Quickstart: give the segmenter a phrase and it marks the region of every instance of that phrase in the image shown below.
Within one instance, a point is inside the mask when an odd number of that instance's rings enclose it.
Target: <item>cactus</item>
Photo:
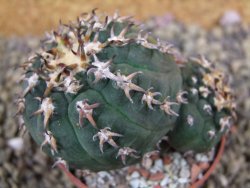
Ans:
[[[177,120],[175,128],[167,133],[168,137],[168,141],[170,145],[179,151],[185,151],[192,150],[198,152],[203,152],[208,150],[220,141],[222,135],[226,133],[236,118],[235,111],[234,113],[235,106],[231,89],[227,86],[225,75],[220,71],[215,69],[210,62],[209,62],[202,56],[200,59],[192,58],[181,69],[183,81],[183,89],[187,98],[182,103],[179,113],[180,115]]]
[[[23,81],[23,93],[19,100],[18,112],[22,114],[27,128],[34,139],[48,155],[59,161],[65,161],[70,167],[95,171],[114,169],[137,163],[145,156],[154,150],[164,136],[168,136],[169,144],[177,150],[182,151],[192,150],[202,152],[208,150],[215,145],[230,126],[234,108],[231,92],[225,82],[223,75],[215,69],[204,59],[182,62],[171,47],[151,38],[139,31],[130,17],[121,17],[116,14],[102,18],[97,16],[94,9],[90,14],[84,15],[75,22],[68,25],[61,24],[58,30],[47,34],[41,50],[31,57],[22,66],[25,71]]]

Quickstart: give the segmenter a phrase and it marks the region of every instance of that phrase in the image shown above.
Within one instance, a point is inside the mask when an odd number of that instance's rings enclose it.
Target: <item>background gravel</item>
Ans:
[[[173,21],[171,17],[158,17],[148,21],[145,25],[145,29],[161,39],[173,43],[186,57],[201,54],[205,55],[208,59],[216,63],[218,67],[224,70],[228,76],[237,96],[237,110],[239,119],[236,124],[237,130],[228,139],[225,153],[219,166],[204,186],[209,188],[220,187],[224,187],[241,188],[250,187],[250,149],[250,128],[249,130],[250,118],[249,114],[250,110],[250,73],[250,26],[241,24],[224,26],[216,26],[208,31],[194,25],[184,25],[178,22]],[[46,188],[57,187],[73,187],[66,177],[57,169],[51,169],[53,162],[44,155],[34,143],[27,132],[22,136],[23,142],[17,139],[12,138],[21,137],[18,124],[18,119],[12,118],[16,110],[16,106],[13,102],[20,90],[19,86],[17,82],[20,77],[20,73],[17,69],[17,65],[24,61],[30,52],[39,46],[39,39],[35,38],[4,38],[0,37],[0,138],[0,188],[19,187],[31,188],[36,187]],[[18,145],[14,144],[14,149],[12,144],[17,140]]]

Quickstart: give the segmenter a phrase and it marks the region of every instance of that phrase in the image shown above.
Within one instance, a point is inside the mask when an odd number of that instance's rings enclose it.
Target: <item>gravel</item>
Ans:
[[[215,62],[218,67],[226,72],[229,80],[236,93],[238,121],[236,123],[236,131],[228,137],[225,153],[219,165],[213,174],[205,184],[204,187],[215,188],[221,188],[230,186],[231,188],[246,187],[250,187],[250,131],[249,127],[250,123],[250,118],[249,114],[250,108],[250,47],[250,26],[241,24],[239,22],[232,24],[217,25],[208,31],[195,25],[190,25],[186,26],[176,21],[170,16],[166,18],[154,18],[148,21],[145,25],[145,29],[161,39],[173,43],[177,49],[181,51],[185,57],[194,56],[201,54],[205,55],[210,61]],[[16,107],[14,100],[20,93],[20,88],[17,83],[20,78],[20,73],[17,69],[18,64],[25,61],[28,54],[39,46],[39,39],[30,37],[24,38],[4,38],[0,37],[0,124],[0,188],[23,188],[21,187],[30,188],[36,187],[49,188],[54,187],[56,188],[65,187],[69,188],[73,186],[65,176],[56,168],[51,168],[53,162],[41,152],[39,148],[32,140],[29,134],[19,131],[18,118],[14,118]],[[85,179],[90,185],[90,187],[128,187],[128,179],[126,180],[126,175],[127,168],[118,171],[104,172],[86,175]],[[180,177],[176,177],[179,181],[184,182],[186,177],[190,176],[189,171],[185,169],[179,170]],[[145,186],[147,182],[137,174],[137,180],[130,181],[130,185],[134,187],[138,184],[138,179],[141,186]],[[170,177],[164,177],[160,183],[163,187],[170,181]],[[158,171],[162,163],[158,161],[154,170]],[[203,157],[195,156],[202,161],[207,159]],[[155,165],[149,161],[148,166]],[[17,142],[12,140],[17,138]],[[80,172],[77,176],[82,176]],[[181,162],[185,165],[184,161]]]

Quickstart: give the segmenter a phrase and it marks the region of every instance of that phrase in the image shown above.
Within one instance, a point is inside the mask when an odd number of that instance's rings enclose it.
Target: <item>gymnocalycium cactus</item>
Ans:
[[[102,20],[93,10],[90,14],[84,15],[78,18],[77,22],[66,25],[61,24],[58,30],[48,34],[43,43],[43,48],[22,65],[25,71],[23,82],[24,91],[18,102],[18,112],[22,114],[27,128],[34,139],[44,151],[57,160],[64,161],[71,167],[88,169],[93,171],[108,170],[118,168],[138,162],[150,152],[156,149],[156,145],[166,134],[170,146],[179,151],[186,151],[191,150],[199,152],[207,151],[219,141],[221,137],[229,128],[234,115],[234,106],[232,94],[223,74],[214,68],[205,58],[185,60],[180,60],[169,44],[165,45],[160,42],[150,38],[137,29],[133,21],[128,17],[121,17],[116,14],[111,17],[107,16]]]

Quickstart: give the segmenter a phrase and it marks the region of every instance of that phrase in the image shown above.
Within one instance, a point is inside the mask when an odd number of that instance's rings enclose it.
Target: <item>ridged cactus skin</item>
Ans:
[[[187,103],[182,104],[179,113],[182,115],[178,117],[175,128],[167,134],[169,143],[171,146],[180,151],[185,151],[192,150],[198,152],[203,152],[208,150],[220,141],[222,135],[224,135],[228,130],[234,118],[236,118],[234,112],[228,109],[235,109],[235,104],[232,103],[233,99],[230,88],[225,83],[226,79],[223,73],[213,68],[211,64],[205,59],[203,57],[199,59],[192,58],[181,70],[183,79],[183,88],[187,93]]]
[[[120,17],[116,14],[102,20],[93,12],[83,17],[79,17],[77,22],[69,25],[60,25],[58,31],[48,34],[42,49],[29,59],[23,66],[25,70],[24,79],[24,91],[20,100],[18,111],[23,114],[24,120],[27,128],[34,139],[41,147],[47,153],[56,160],[65,162],[71,167],[95,171],[115,169],[139,162],[147,153],[155,150],[158,142],[167,134],[170,145],[176,149],[182,151],[192,150],[201,152],[209,149],[217,143],[230,124],[229,120],[232,114],[233,108],[231,93],[228,91],[229,98],[223,97],[227,104],[220,106],[213,101],[218,90],[208,86],[213,96],[204,97],[200,87],[204,84],[202,80],[206,71],[210,74],[214,71],[197,62],[179,62],[176,55],[169,46],[149,39],[137,30],[130,18],[126,17]],[[227,118],[228,124],[221,128],[221,120]],[[203,109],[205,104],[212,105],[209,111]],[[193,88],[197,88],[197,97],[192,94]],[[192,83],[195,76],[197,83]],[[192,121],[193,125],[187,125]]]

